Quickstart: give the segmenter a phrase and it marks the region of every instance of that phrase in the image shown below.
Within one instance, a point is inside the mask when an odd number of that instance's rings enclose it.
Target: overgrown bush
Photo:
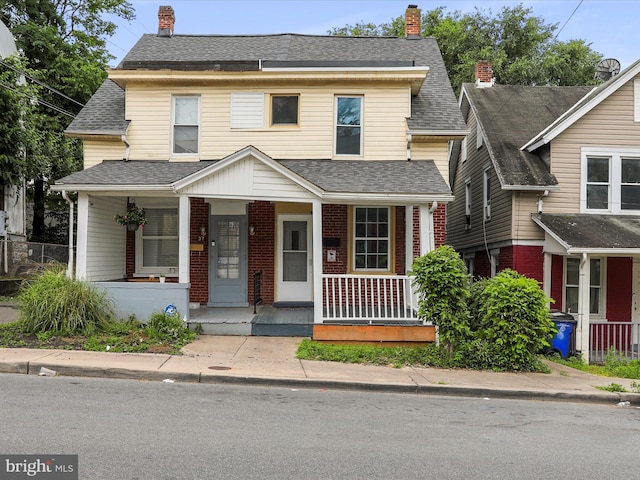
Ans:
[[[484,288],[474,292],[481,297],[476,301],[479,323],[478,338],[495,346],[492,359],[493,369],[510,370],[530,370],[538,363],[537,354],[545,347],[549,345],[549,338],[556,330],[555,323],[551,320],[547,305],[550,300],[542,291],[537,281],[523,276],[515,271],[507,269],[485,282]]]
[[[451,354],[456,347],[470,338],[468,301],[470,293],[470,279],[463,261],[455,251],[450,246],[442,246],[416,259],[413,264],[410,274],[414,276],[413,284],[419,294],[418,307],[418,315],[423,320],[430,321],[438,327],[439,340],[446,346]]]
[[[93,284],[67,277],[63,268],[59,266],[47,269],[33,278],[26,281],[18,297],[20,312],[20,322],[25,331],[31,333],[51,331],[70,334],[80,331],[92,331],[110,321],[114,316],[113,305],[105,296],[105,292],[99,291]]]
[[[152,313],[146,326],[145,331],[149,337],[159,339],[170,339],[174,340],[186,337],[195,337],[195,333],[190,331],[182,320],[178,311],[173,313],[159,312]]]

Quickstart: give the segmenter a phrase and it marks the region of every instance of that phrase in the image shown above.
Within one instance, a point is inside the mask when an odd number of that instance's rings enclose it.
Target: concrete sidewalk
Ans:
[[[138,379],[143,380],[281,386],[295,388],[319,388],[367,390],[434,395],[457,395],[494,398],[523,398],[616,404],[629,401],[632,406],[640,406],[640,394],[605,392],[594,387],[618,383],[631,392],[631,380],[596,376],[549,362],[552,374],[512,373],[409,367],[397,368],[380,366],[299,360],[295,357],[297,346],[302,339],[294,337],[218,336],[201,336],[183,349],[184,355],[145,354],[29,349],[0,349],[0,373],[38,374],[52,370],[56,375]]]

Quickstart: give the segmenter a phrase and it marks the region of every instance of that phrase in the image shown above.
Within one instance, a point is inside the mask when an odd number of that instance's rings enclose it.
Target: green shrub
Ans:
[[[51,331],[70,334],[80,331],[90,331],[100,327],[108,322],[114,315],[112,303],[105,297],[105,293],[100,291],[90,283],[68,278],[61,267],[46,269],[34,278],[26,281],[18,297],[20,312],[20,322],[26,332],[34,333]]]
[[[485,288],[475,293],[482,297],[478,304],[478,312],[480,327],[477,333],[478,337],[494,345],[493,368],[509,370],[528,370],[537,363],[537,354],[545,347],[549,345],[549,338],[556,330],[555,323],[551,320],[547,305],[550,300],[542,291],[537,281],[523,276],[515,271],[507,269],[485,282]]]
[[[470,337],[468,301],[470,293],[470,279],[463,261],[451,247],[443,246],[416,259],[413,264],[410,274],[414,276],[413,284],[419,294],[418,315],[423,320],[430,321],[438,327],[439,340],[443,343],[451,354],[457,346],[466,341]]]
[[[146,326],[145,331],[150,338],[178,339],[184,336],[184,335],[194,333],[190,331],[182,320],[179,313],[177,311],[174,313],[156,312],[152,313]]]

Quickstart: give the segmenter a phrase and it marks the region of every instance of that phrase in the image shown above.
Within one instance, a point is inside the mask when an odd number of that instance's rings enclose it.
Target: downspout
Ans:
[[[121,140],[124,144],[126,148],[125,151],[125,155],[123,159],[123,161],[127,162],[129,161],[130,149],[130,145],[127,141],[126,138],[126,134],[122,134],[124,135],[121,135]]]
[[[73,232],[74,210],[74,202],[68,197],[67,192],[63,189],[62,194],[63,199],[68,203],[70,208],[69,219],[69,238],[68,243],[69,255],[67,273],[68,278],[73,278],[74,262],[74,255]]]
[[[412,136],[411,134],[407,134],[407,150],[406,154],[407,156],[407,161],[411,161],[411,152]]]

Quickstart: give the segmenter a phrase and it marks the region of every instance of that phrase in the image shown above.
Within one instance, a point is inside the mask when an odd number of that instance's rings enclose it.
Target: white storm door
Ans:
[[[278,247],[277,302],[311,302],[313,297],[312,290],[313,279],[312,268],[312,238],[311,231],[312,219],[311,215],[279,215],[278,220]]]

